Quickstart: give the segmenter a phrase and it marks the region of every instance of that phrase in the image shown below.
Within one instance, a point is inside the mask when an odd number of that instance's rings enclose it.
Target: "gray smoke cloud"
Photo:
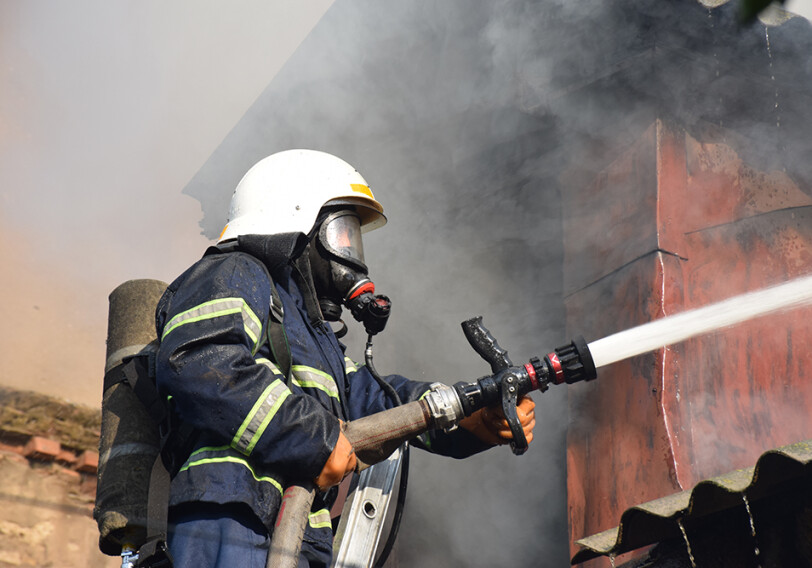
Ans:
[[[794,160],[808,150],[806,123],[784,125],[779,137],[772,127],[773,73],[784,87],[783,109],[802,103],[789,94],[808,82],[809,64],[801,55],[810,38],[808,21],[791,21],[775,33],[769,69],[762,26],[741,30],[735,23],[735,5],[709,10],[692,0],[591,3],[517,0],[483,1],[346,2],[339,0],[183,192],[200,200],[204,213],[202,233],[214,239],[224,224],[230,194],[244,172],[259,159],[280,150],[302,146],[334,153],[360,169],[391,218],[387,227],[365,238],[366,257],[379,290],[394,299],[391,324],[376,342],[376,367],[420,380],[473,380],[489,370],[464,341],[460,321],[479,314],[517,363],[567,342],[567,332],[589,334],[589,330],[566,330],[564,299],[596,275],[565,263],[565,249],[578,250],[577,242],[563,242],[561,221],[570,188],[588,182],[659,117],[673,117],[689,128],[707,124],[731,127],[762,144],[738,148],[765,168],[784,167],[802,187],[809,188],[809,162]],[[568,419],[565,388],[534,396],[537,403],[536,440],[527,455],[515,459],[505,447],[459,462],[413,452],[411,485],[398,556],[406,566],[564,566],[568,561],[566,502],[565,435]],[[361,359],[363,339],[356,331],[349,336],[350,352]],[[742,81],[758,76],[758,91],[741,92]]]

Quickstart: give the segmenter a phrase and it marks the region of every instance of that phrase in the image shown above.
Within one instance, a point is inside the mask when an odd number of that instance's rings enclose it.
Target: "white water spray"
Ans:
[[[756,531],[754,523],[753,515],[750,506],[749,501],[746,495],[742,493],[742,498],[748,515],[751,533],[754,543],[754,554],[757,561],[757,568],[761,568],[760,557],[760,550],[757,543],[756,535]]]
[[[588,345],[597,368],[713,331],[727,327],[774,312],[785,311],[807,305],[812,305],[812,275],[799,278],[789,282],[762,290],[741,295],[711,305],[670,316],[596,340]]]
[[[765,33],[767,52],[769,60],[769,66],[771,81],[774,86],[774,110],[776,118],[776,127],[780,129],[780,113],[778,100],[779,96],[778,89],[775,85],[775,77],[773,69],[773,61],[769,33],[769,27],[765,24]]]
[[[678,519],[677,522],[679,528],[682,534],[686,547],[687,552],[692,568],[697,568],[697,566],[688,537],[686,530],[683,524],[682,519]]]

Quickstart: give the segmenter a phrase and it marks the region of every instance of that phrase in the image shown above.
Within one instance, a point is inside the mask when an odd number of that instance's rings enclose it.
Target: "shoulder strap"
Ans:
[[[273,279],[269,276],[271,292],[270,313],[267,335],[272,356],[274,361],[288,381],[291,375],[292,361],[289,344],[284,326],[284,309]]]
[[[147,507],[146,540],[138,552],[138,559],[135,565],[136,568],[171,568],[173,564],[172,558],[167,546],[168,510],[170,486],[170,475],[159,453],[150,472],[149,489],[147,497]]]

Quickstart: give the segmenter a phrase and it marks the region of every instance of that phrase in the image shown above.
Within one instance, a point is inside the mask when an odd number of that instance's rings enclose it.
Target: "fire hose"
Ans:
[[[484,407],[500,404],[514,437],[510,447],[515,455],[523,454],[528,446],[516,409],[518,398],[533,391],[546,391],[550,384],[568,384],[595,379],[597,372],[586,342],[581,336],[541,358],[532,357],[526,365],[515,366],[490,332],[483,326],[481,316],[462,322],[463,331],[471,346],[491,367],[492,374],[470,383],[461,382],[451,386],[438,384],[422,399],[346,423],[342,428],[356,453],[359,472],[384,460],[402,444],[432,429],[453,430],[463,418]],[[276,521],[267,567],[297,567],[302,540],[316,489],[310,482],[287,486]]]

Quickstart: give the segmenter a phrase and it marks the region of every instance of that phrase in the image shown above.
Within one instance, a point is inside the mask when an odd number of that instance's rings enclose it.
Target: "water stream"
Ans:
[[[785,311],[812,304],[812,276],[806,276],[776,286],[734,297],[711,305],[669,316],[620,332],[592,342],[588,346],[597,368],[683,341],[690,338],[718,330],[774,312]]]
[[[714,65],[715,78],[719,80],[720,74],[720,63],[718,55],[718,43],[712,7],[708,6],[708,20],[712,42],[712,53]],[[723,99],[720,94],[717,100],[719,106],[715,109],[715,113],[719,116],[719,121],[718,123],[720,128],[724,126],[724,122],[722,118],[724,109],[724,104]]]
[[[754,543],[754,552],[757,563],[757,568],[761,568],[760,557],[760,551],[756,537],[756,532],[752,512],[746,495],[742,493],[742,497],[749,519],[751,533]]]
[[[775,77],[773,67],[773,60],[769,32],[769,26],[765,25],[765,35],[767,51],[769,62],[769,70],[772,83],[774,87],[774,110],[776,121],[776,127],[780,129],[780,123],[781,119],[779,105],[779,94],[778,89],[775,83]]]
[[[687,533],[682,522],[682,519],[678,519],[677,523],[679,527],[686,545],[687,552],[692,568],[697,568],[697,567],[688,538]]]

